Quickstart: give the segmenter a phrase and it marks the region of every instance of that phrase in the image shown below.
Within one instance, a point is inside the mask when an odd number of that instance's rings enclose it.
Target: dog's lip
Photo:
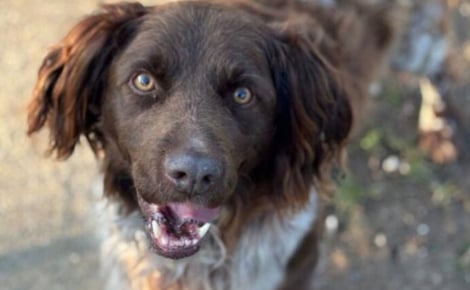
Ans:
[[[203,239],[209,231],[211,224],[219,215],[219,208],[210,208],[186,202],[182,203],[174,202],[170,202],[166,204],[160,204],[150,203],[146,201],[139,195],[138,197],[139,203],[145,222],[145,229],[150,242],[151,248],[163,256],[174,259],[184,258],[195,254],[199,249]]]
[[[174,222],[189,220],[193,220],[199,222],[205,223],[212,222],[219,216],[220,211],[220,207],[215,207],[211,208],[204,206],[188,202],[169,202],[165,204],[158,204],[145,201],[138,193],[138,202],[142,212],[145,217],[151,217],[158,213],[165,212],[170,216],[177,220]]]
[[[194,220],[200,222],[206,223],[211,222],[218,217],[220,210],[219,206],[215,208],[211,208],[195,205],[187,202],[185,203],[169,203],[165,205],[182,220]]]

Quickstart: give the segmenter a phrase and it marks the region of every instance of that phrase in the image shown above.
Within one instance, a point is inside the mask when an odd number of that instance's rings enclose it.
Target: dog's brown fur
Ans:
[[[64,39],[49,52],[41,66],[28,117],[29,135],[47,126],[50,132],[50,151],[63,160],[71,155],[80,137],[85,136],[95,153],[103,156],[103,170],[106,196],[117,200],[124,215],[138,210],[137,195],[156,203],[188,200],[188,196],[174,190],[164,176],[162,166],[165,156],[175,151],[196,150],[190,141],[196,137],[206,145],[197,149],[223,165],[223,177],[205,193],[189,197],[189,201],[208,206],[223,206],[224,210],[217,224],[230,256],[246,226],[268,213],[278,212],[282,215],[300,210],[309,202],[312,186],[324,193],[328,186],[331,166],[341,155],[351,130],[364,110],[368,90],[377,73],[393,34],[385,9],[356,4],[344,4],[341,8],[329,9],[294,1],[232,1],[212,3],[201,2],[174,3],[153,7],[125,3],[105,6],[101,13],[88,17],[78,23]],[[317,258],[316,245],[321,221],[316,222],[286,266],[282,289],[306,289]],[[158,81],[158,91],[145,96],[129,87],[129,79],[142,68],[152,73]],[[233,89],[241,85],[250,85],[258,99],[242,109],[230,100]],[[177,281],[182,289],[191,289],[191,281]]]

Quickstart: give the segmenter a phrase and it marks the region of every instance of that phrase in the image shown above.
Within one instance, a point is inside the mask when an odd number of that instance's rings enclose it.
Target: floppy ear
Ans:
[[[137,27],[136,20],[146,13],[146,7],[136,3],[124,3],[113,5],[104,5],[101,13],[87,17],[77,24],[60,43],[52,48],[45,58],[39,70],[37,82],[33,94],[33,98],[29,106],[28,117],[28,135],[39,131],[46,123],[50,133],[49,153],[56,153],[57,158],[64,159],[71,155],[82,133],[86,137],[92,148],[96,152],[102,144],[103,140],[96,124],[99,118],[101,97],[106,85],[109,67],[116,53],[123,47],[133,34]]]
[[[343,147],[351,129],[352,121],[352,112],[348,97],[346,85],[340,79],[338,70],[316,49],[316,45],[301,35],[296,34],[295,37],[287,36],[278,40],[271,49],[270,62],[272,76],[276,88],[278,100],[278,108],[274,140],[275,180],[281,183],[274,186],[283,192],[277,195],[285,199],[304,202],[308,199],[312,185],[316,186],[319,191],[329,178],[329,166],[335,158],[340,157]]]

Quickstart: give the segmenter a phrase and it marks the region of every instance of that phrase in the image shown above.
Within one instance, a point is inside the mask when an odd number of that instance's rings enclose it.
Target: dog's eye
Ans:
[[[143,72],[136,75],[132,80],[132,85],[138,90],[144,92],[148,92],[153,91],[156,87],[156,82],[154,78],[148,73]]]
[[[241,105],[248,104],[253,98],[252,92],[247,88],[245,87],[240,87],[235,90],[233,94],[233,97],[236,103],[241,104]]]

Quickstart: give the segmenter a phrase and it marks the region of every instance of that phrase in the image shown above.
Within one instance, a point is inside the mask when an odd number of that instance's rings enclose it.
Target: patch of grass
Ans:
[[[380,97],[381,101],[384,101],[389,105],[396,107],[400,106],[403,102],[403,100],[404,96],[402,88],[399,86],[397,82],[388,81],[390,82],[385,82],[381,93],[380,92]]]
[[[451,182],[447,181],[449,182],[439,183],[434,183],[431,185],[432,193],[432,200],[435,205],[440,206],[447,206],[461,195],[461,189],[456,185]],[[469,254],[470,256],[470,251]]]
[[[389,134],[386,134],[385,142],[386,144],[391,150],[399,152],[405,151],[415,147],[414,140],[408,140],[402,136],[397,136],[392,133],[387,133]]]
[[[470,242],[467,242],[462,248],[462,249],[458,251],[457,256],[457,268],[460,270],[465,272],[470,271]]]
[[[391,150],[394,154],[410,150],[414,150],[416,146],[416,140],[412,137],[406,137],[393,130],[393,128],[388,128],[385,126],[376,126],[366,132],[359,142],[359,147],[363,150],[368,153],[379,154],[389,154]]]
[[[335,194],[335,205],[342,211],[347,212],[354,208],[358,206],[362,200],[370,195],[369,191],[350,175],[348,175],[339,185],[337,190]]]
[[[378,128],[374,128],[370,130],[369,130],[360,141],[360,148],[367,152],[370,152],[375,150],[381,143],[382,138],[383,140],[383,132]]]
[[[427,181],[433,179],[434,174],[432,166],[421,151],[418,148],[410,146],[404,150],[403,155],[404,160],[408,162],[410,168],[408,176],[412,181]]]

